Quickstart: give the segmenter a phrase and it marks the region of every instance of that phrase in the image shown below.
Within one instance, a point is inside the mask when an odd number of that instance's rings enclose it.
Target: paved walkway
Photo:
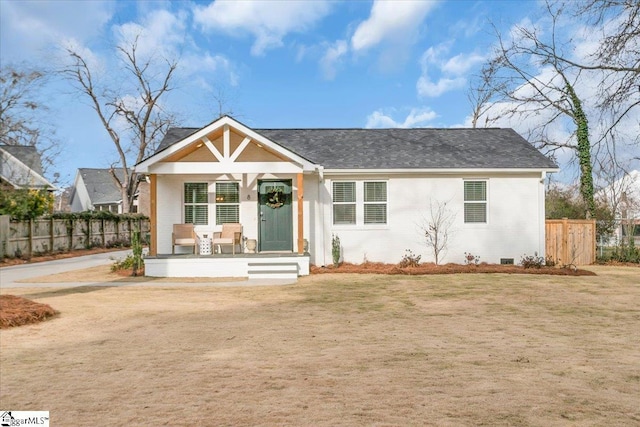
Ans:
[[[182,286],[219,286],[223,287],[236,286],[256,286],[283,285],[295,283],[295,280],[264,279],[258,279],[242,281],[218,282],[195,282],[191,283],[177,282],[155,281],[151,278],[147,281],[141,282],[72,282],[50,283],[30,283],[28,279],[104,265],[110,265],[117,259],[123,258],[132,251],[124,250],[76,257],[57,260],[11,266],[0,268],[0,289],[17,288],[31,288],[38,287],[47,288],[93,286],[107,286],[111,287],[120,286],[126,287],[135,286],[161,286],[165,287]]]

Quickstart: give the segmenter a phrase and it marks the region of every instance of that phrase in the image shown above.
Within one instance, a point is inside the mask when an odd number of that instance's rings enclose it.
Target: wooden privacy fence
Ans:
[[[64,252],[95,247],[104,247],[129,246],[132,233],[137,227],[141,232],[141,237],[144,241],[149,230],[149,219],[58,219],[10,220],[10,216],[0,216],[0,257],[19,257],[28,258],[34,255],[40,255],[59,252]]]
[[[557,265],[587,265],[595,262],[596,256],[596,220],[553,219],[555,220],[546,220],[546,257],[554,260]]]

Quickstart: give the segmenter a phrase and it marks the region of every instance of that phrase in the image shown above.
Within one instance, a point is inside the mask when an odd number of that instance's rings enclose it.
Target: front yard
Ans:
[[[640,425],[640,276],[638,268],[593,267],[599,276],[579,277],[493,274],[463,274],[424,276],[402,276],[331,274],[303,277],[295,285],[276,287],[203,287],[196,284],[181,288],[124,283],[120,286],[55,289],[12,289],[3,291],[51,305],[62,314],[50,321],[1,331],[0,338],[0,408],[7,410],[49,410],[53,425],[93,426],[98,425],[520,425]]]

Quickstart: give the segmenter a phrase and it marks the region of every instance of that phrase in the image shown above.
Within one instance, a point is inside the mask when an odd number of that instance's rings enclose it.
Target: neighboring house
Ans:
[[[433,254],[426,248],[420,226],[428,219],[430,203],[445,203],[452,218],[450,243],[440,262],[463,263],[465,251],[489,263],[518,262],[523,254],[545,256],[545,198],[544,185],[546,173],[557,171],[557,166],[511,129],[252,129],[227,115],[200,129],[188,128],[171,128],[155,153],[135,166],[136,171],[149,176],[151,200],[151,239],[150,256],[145,262],[146,274],[161,276],[200,276],[251,275],[252,261],[230,266],[234,258],[223,255],[226,264],[215,264],[216,257],[172,256],[172,224],[193,223],[200,238],[220,230],[223,223],[242,223],[244,238],[257,240],[259,256],[273,258],[261,270],[277,262],[277,257],[292,256],[285,261],[298,263],[298,274],[308,274],[308,263],[322,266],[332,264],[332,235],[340,236],[342,260],[354,263],[366,261],[398,263],[407,249],[422,255],[423,261],[433,261]]]
[[[115,213],[122,213],[123,211],[121,192],[110,173],[109,169],[89,168],[80,168],[77,172],[70,198],[71,212],[94,211],[109,211]],[[132,213],[138,212],[148,215],[149,211],[148,202],[141,204],[138,196],[142,192],[148,193],[148,183],[144,180],[139,183],[138,192],[134,201],[134,208]],[[115,173],[121,181],[123,176],[122,170],[116,168]]]
[[[634,245],[640,245],[640,171],[634,169],[614,183],[612,186],[604,190],[611,200],[613,194],[617,191],[619,197],[618,208],[615,214],[617,221],[615,236],[617,242],[628,242],[628,235],[634,235]]]
[[[52,192],[57,190],[57,187],[47,180],[43,175],[41,158],[35,147],[30,146],[0,145],[0,188],[46,190]]]

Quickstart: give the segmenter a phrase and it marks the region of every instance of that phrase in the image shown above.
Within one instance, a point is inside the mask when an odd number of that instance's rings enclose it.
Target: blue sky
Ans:
[[[179,58],[180,68],[174,81],[176,88],[165,101],[167,108],[180,113],[182,126],[203,126],[218,116],[217,96],[225,101],[224,109],[246,125],[257,128],[323,127],[456,127],[468,125],[471,108],[467,96],[470,77],[479,70],[495,40],[491,25],[506,33],[514,24],[537,20],[541,3],[534,1],[355,1],[351,2],[317,1],[162,2],[146,1],[0,1],[0,49],[2,65],[28,63],[35,65],[57,66],[64,58],[59,55],[59,48],[70,45],[83,51],[98,64],[114,63],[114,45],[134,34],[141,34],[140,45],[144,50]],[[71,182],[78,167],[107,167],[117,159],[113,145],[92,110],[64,81],[53,80],[43,95],[50,107],[49,119],[54,122],[64,149],[57,166],[64,182]]]

